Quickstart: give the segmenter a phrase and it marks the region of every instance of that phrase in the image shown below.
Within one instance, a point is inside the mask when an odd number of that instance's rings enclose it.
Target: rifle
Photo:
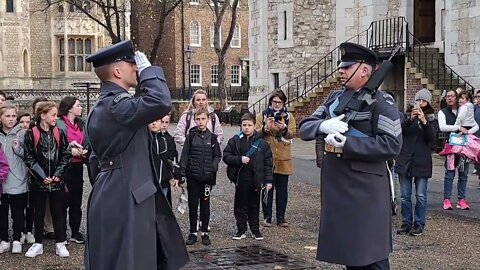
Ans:
[[[358,97],[354,98],[353,96],[356,91],[345,91],[337,107],[335,108],[334,113],[337,115],[346,114],[344,121],[348,123],[351,120],[355,118],[355,117],[365,104],[370,105],[377,101],[373,97],[381,84],[390,71],[393,69],[393,65],[391,61],[393,57],[397,54],[401,47],[399,43],[392,51],[388,59],[383,61],[379,66],[373,73],[367,82],[362,88]]]

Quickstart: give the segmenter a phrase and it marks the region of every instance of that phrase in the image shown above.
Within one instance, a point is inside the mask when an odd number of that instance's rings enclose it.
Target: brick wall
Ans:
[[[406,77],[406,84],[405,93],[405,105],[412,104],[413,104],[415,100],[414,100],[416,92],[423,88],[427,88],[421,82],[421,80],[415,78],[414,74],[407,72]],[[440,107],[440,97],[438,96],[432,96],[432,104],[431,104],[435,111],[438,111]],[[428,90],[432,91],[432,88]]]

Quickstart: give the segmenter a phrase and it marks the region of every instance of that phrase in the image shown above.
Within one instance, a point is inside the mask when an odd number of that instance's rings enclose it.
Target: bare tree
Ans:
[[[211,2],[211,8],[215,16],[214,27],[214,49],[218,59],[218,90],[221,110],[224,110],[226,106],[226,68],[225,57],[230,45],[235,30],[237,19],[237,14],[238,0],[205,0],[209,5]],[[230,15],[230,25],[228,35],[223,44],[220,43],[220,31],[223,20],[227,10],[229,10],[228,15]]]
[[[46,11],[50,8],[58,8],[59,11],[66,12],[65,8],[70,12],[79,12],[84,14],[97,23],[107,31],[111,39],[113,44],[117,43],[123,39],[125,34],[123,29],[125,22],[125,13],[129,11],[129,0],[43,0],[45,5],[41,11]]]
[[[168,16],[177,6],[183,2],[183,0],[158,0],[160,3],[160,10],[159,19],[157,23],[158,26],[156,35],[153,44],[150,54],[150,60],[153,64],[158,56],[158,52],[161,44],[162,37],[163,39],[163,34],[165,23],[165,21]]]

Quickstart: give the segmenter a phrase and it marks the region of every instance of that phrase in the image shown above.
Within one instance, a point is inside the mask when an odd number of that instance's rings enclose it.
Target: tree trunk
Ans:
[[[218,97],[220,101],[220,111],[223,111],[226,107],[226,96],[227,98],[226,91],[226,71],[225,54],[221,53],[217,53],[218,59]]]

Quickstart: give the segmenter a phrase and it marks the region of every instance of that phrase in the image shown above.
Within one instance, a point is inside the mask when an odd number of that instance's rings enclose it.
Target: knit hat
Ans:
[[[416,93],[415,97],[415,101],[420,100],[424,100],[428,102],[430,104],[432,100],[432,95],[430,91],[428,89],[424,88],[423,88]]]

